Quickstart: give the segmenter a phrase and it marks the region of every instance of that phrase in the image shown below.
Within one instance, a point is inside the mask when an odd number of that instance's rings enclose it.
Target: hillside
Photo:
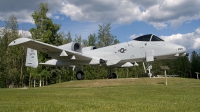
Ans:
[[[115,80],[111,79],[103,79],[91,80],[75,81],[65,82],[48,86],[45,87],[67,87],[71,88],[76,87],[101,87],[116,86],[120,86],[133,85],[131,86],[138,85],[150,85],[148,86],[152,85],[156,86],[157,85],[164,85],[165,83],[165,78],[120,78]],[[168,85],[171,86],[181,85],[185,85],[193,83],[199,83],[199,81],[195,79],[181,78],[168,78]]]
[[[160,111],[164,112],[173,111],[195,111],[193,112],[199,111],[200,105],[199,106],[200,100],[200,80],[195,79],[177,78],[168,78],[168,86],[164,86],[164,78],[143,78],[135,79],[131,78],[129,79],[118,79],[112,80],[108,79],[100,80],[92,80],[74,81],[57,84],[39,88],[17,89],[0,89],[0,111],[41,111],[56,112],[54,111],[67,112],[65,111],[73,112],[77,111],[92,112],[96,111],[99,112],[106,111],[104,112],[119,111],[146,111],[151,112]]]

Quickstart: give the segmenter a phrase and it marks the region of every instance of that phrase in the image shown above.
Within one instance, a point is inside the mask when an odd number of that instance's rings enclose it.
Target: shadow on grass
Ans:
[[[165,85],[165,83],[163,82],[158,82],[157,84]]]

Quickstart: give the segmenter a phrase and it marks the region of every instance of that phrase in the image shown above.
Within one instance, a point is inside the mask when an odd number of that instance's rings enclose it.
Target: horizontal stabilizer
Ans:
[[[54,59],[50,59],[52,60],[49,60],[44,63],[39,63],[40,65],[49,66],[67,66],[72,64],[70,63],[65,61]]]

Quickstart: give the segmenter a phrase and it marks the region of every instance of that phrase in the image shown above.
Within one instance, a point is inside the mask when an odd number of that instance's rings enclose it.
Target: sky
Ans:
[[[19,24],[19,28],[20,32],[27,31],[34,26],[34,22],[31,16],[33,12],[39,9],[39,3],[48,3],[49,10],[48,15],[53,21],[54,23],[61,24],[60,32],[66,33],[69,31],[73,37],[81,35],[84,40],[88,38],[89,34],[98,33],[98,24],[112,23],[111,33],[116,36],[119,41],[122,42],[130,41],[134,38],[146,34],[154,34],[162,38],[167,42],[178,44],[185,46],[188,52],[195,51],[199,52],[200,48],[200,0],[0,0],[0,27],[4,26],[3,18],[13,15],[17,18]]]

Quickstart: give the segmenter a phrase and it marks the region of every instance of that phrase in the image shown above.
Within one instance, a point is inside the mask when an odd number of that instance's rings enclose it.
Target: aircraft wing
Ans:
[[[66,61],[70,62],[74,61],[73,62],[92,65],[105,63],[107,66],[111,66],[117,64],[120,60],[121,59],[114,54],[110,52],[95,52],[91,53],[89,50],[87,53],[82,53],[73,51],[69,49],[67,49],[60,47],[52,45],[35,40],[27,38],[20,38],[13,41],[9,44],[9,46],[18,45],[22,45],[26,47],[34,49],[44,53],[47,53],[49,56],[54,58],[58,60],[63,60],[63,62],[67,62]]]
[[[53,57],[57,57],[55,56],[60,57],[58,56],[62,57],[65,56],[71,59],[71,58],[75,58],[77,60],[88,60],[88,61],[92,59],[93,58],[85,55],[84,55],[81,53],[66,49],[60,48],[56,46],[45,43],[38,41],[27,38],[21,38],[17,39],[13,41],[9,44],[9,46],[18,45],[22,45],[26,47],[34,49],[44,53],[46,53],[50,56]]]

